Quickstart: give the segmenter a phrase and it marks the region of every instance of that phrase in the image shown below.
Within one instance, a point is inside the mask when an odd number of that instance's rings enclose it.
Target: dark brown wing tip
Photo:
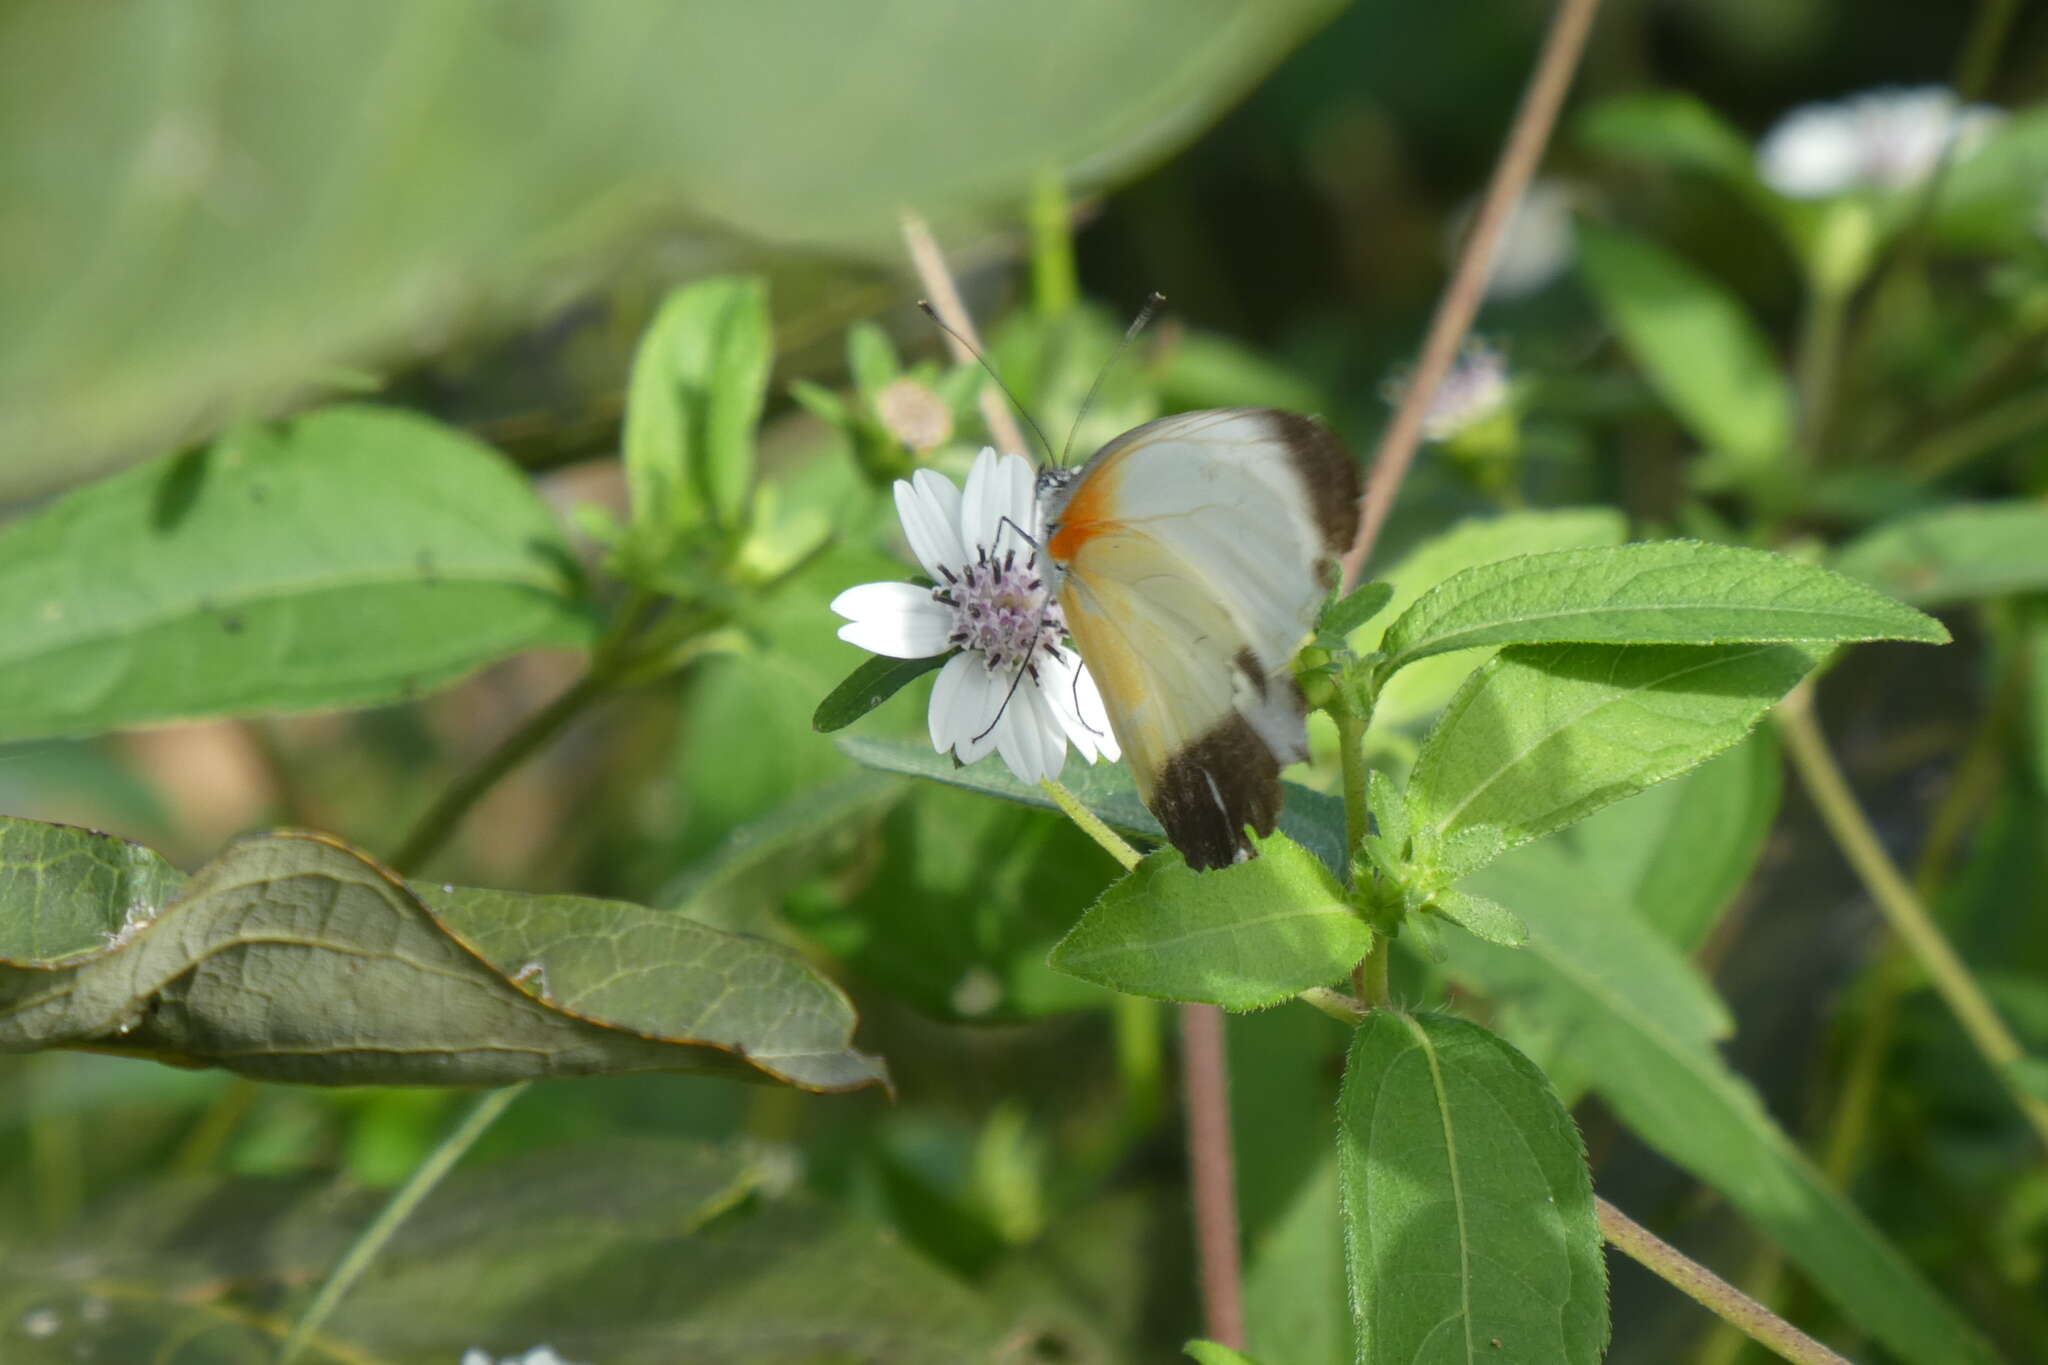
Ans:
[[[1342,556],[1356,538],[1360,515],[1360,480],[1357,464],[1333,432],[1316,419],[1280,409],[1267,410],[1277,439],[1284,445],[1295,468],[1307,487],[1325,550],[1331,557]]]
[[[1162,769],[1152,795],[1151,810],[1189,866],[1197,871],[1228,866],[1257,852],[1244,831],[1248,823],[1261,837],[1272,833],[1282,802],[1277,758],[1242,716],[1234,713],[1170,759]]]

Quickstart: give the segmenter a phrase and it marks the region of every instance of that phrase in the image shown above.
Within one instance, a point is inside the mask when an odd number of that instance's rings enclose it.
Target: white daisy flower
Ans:
[[[1022,457],[984,448],[969,471],[964,492],[949,479],[925,468],[894,485],[896,505],[909,546],[936,586],[887,581],[860,585],[838,595],[830,609],[849,620],[838,637],[887,657],[917,659],[957,651],[941,668],[932,691],[928,719],[933,747],[968,764],[996,751],[1019,780],[1030,784],[1060,775],[1069,742],[1089,761],[1119,758],[1097,685],[1065,640],[1064,622],[1056,599],[1056,570],[1042,561],[1043,517],[1031,464]]]
[[[1506,407],[1510,396],[1509,372],[1504,354],[1481,341],[1468,342],[1429,398],[1422,422],[1423,439],[1445,442],[1498,414]],[[1411,377],[1404,373],[1390,377],[1382,389],[1383,396],[1390,405],[1397,407],[1404,397]]]
[[[1792,198],[1820,198],[1857,190],[1900,191],[1923,182],[1952,144],[1957,156],[1968,155],[2005,115],[1987,104],[1962,105],[1952,90],[1939,86],[1879,88],[1835,102],[1803,105],[1786,114],[1765,136],[1757,150],[1758,173],[1771,188]]]

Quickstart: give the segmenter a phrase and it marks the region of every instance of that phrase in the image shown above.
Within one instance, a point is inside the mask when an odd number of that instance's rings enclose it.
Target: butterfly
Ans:
[[[1210,869],[1245,860],[1256,852],[1244,828],[1270,835],[1281,807],[1280,767],[1307,756],[1306,706],[1290,668],[1358,528],[1358,467],[1336,437],[1318,421],[1282,410],[1246,407],[1189,412],[1149,422],[1114,438],[1079,467],[1048,466],[1037,476],[1047,555],[1059,572],[1057,597],[1069,636],[1099,687],[1107,717],[1145,803],[1191,868]]]

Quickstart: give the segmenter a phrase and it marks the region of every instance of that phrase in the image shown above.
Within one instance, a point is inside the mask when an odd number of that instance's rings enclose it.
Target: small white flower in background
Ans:
[[[1533,294],[1561,275],[1574,258],[1576,246],[1571,187],[1557,180],[1539,179],[1528,186],[1505,225],[1489,266],[1486,291],[1488,298],[1511,299]],[[1455,233],[1461,241],[1469,222]]]
[[[1879,88],[1835,102],[1801,105],[1782,118],[1764,137],[1757,151],[1758,173],[1772,189],[1793,198],[1818,198],[1858,190],[1898,191],[1923,182],[1952,143],[1957,157],[1968,155],[2005,115],[1987,104],[1962,105],[1952,90],[1939,86]]]
[[[549,1346],[541,1344],[522,1355],[507,1357],[499,1360],[480,1348],[471,1348],[464,1353],[460,1365],[575,1365],[561,1357]]]
[[[884,581],[850,588],[833,600],[831,609],[848,620],[838,637],[888,658],[919,659],[957,650],[940,671],[932,691],[927,723],[933,747],[969,764],[993,752],[1026,784],[1060,775],[1069,741],[1089,762],[1120,757],[1095,682],[1065,640],[1052,574],[1032,542],[1044,543],[1043,526],[1032,467],[1023,457],[984,448],[969,471],[964,490],[928,468],[894,484],[896,505],[909,546],[936,586]]]
[[[1501,412],[1506,406],[1511,392],[1505,355],[1482,341],[1468,342],[1429,399],[1422,422],[1422,435],[1427,441],[1448,441]],[[1411,375],[1404,373],[1391,377],[1381,390],[1388,404],[1398,407],[1405,395]]]

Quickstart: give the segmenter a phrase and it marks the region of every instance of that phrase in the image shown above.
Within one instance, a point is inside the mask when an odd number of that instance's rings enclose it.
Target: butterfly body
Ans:
[[[1058,599],[1067,629],[1101,691],[1111,726],[1145,802],[1193,868],[1222,867],[1252,854],[1245,826],[1269,835],[1280,810],[1280,766],[1306,756],[1305,708],[1290,668],[1357,523],[1357,468],[1330,431],[1308,418],[1274,409],[1234,408],[1180,414],[1145,424],[1111,441],[1078,470],[1048,470],[1039,478],[1048,556],[1060,572]]]

